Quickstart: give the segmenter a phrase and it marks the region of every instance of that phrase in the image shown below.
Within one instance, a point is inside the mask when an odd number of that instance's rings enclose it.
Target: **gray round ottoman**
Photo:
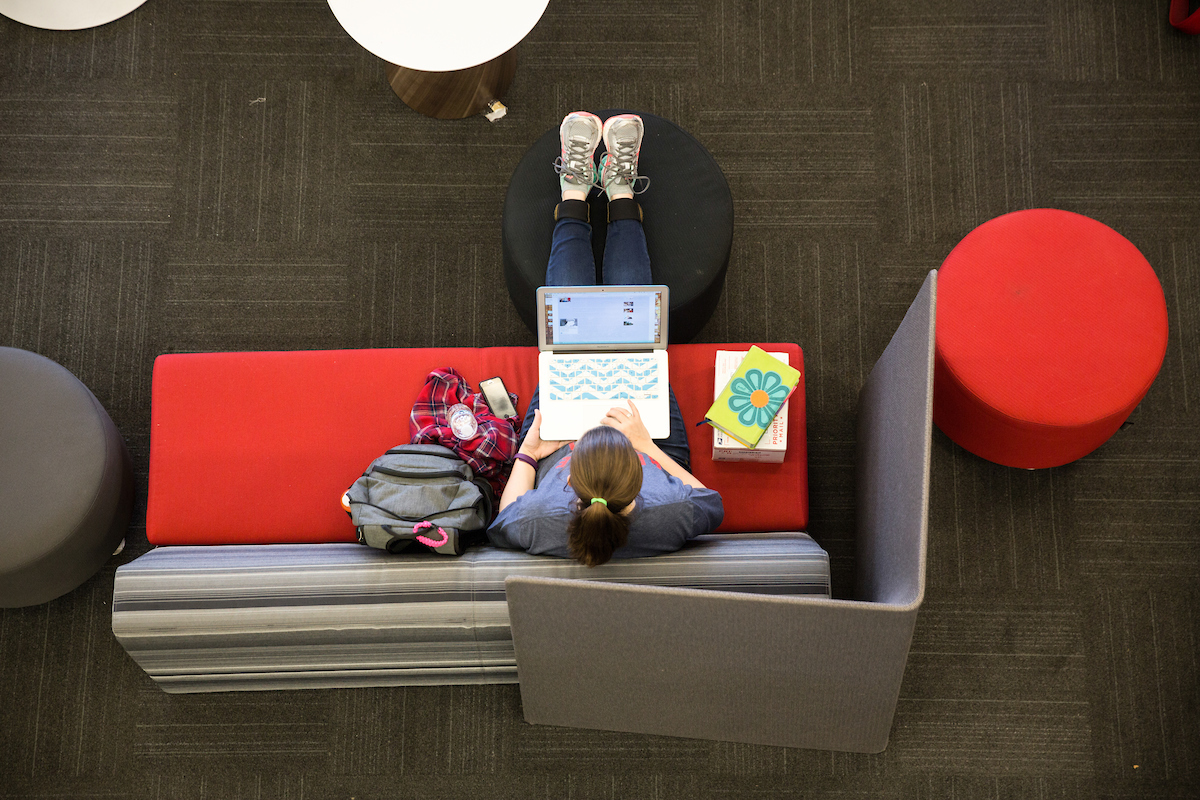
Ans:
[[[20,349],[0,347],[0,607],[22,607],[47,602],[71,591],[97,572],[124,538],[132,507],[133,487],[131,463],[124,442],[108,414],[84,384],[63,367],[42,356]]]

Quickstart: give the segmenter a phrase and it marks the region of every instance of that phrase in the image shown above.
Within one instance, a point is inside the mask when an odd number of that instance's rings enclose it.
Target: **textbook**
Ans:
[[[789,402],[785,402],[776,414],[755,448],[749,448],[737,441],[720,429],[713,430],[712,458],[714,462],[731,462],[735,461],[765,463],[782,463],[786,457]],[[728,383],[734,372],[745,358],[747,351],[717,350],[715,356],[715,367],[713,395],[715,400]],[[790,364],[789,354],[785,352],[771,352],[770,354],[786,364]]]
[[[753,345],[704,417],[705,421],[747,447],[755,448],[779,410],[801,380],[799,371]]]

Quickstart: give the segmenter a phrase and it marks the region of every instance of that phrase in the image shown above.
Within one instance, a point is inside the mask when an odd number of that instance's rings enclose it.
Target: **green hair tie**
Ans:
[[[606,499],[599,497],[592,497],[591,500],[591,504],[594,504],[598,502],[603,504],[607,509],[608,503]]]

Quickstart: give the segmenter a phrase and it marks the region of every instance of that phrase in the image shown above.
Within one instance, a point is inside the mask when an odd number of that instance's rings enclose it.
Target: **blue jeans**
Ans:
[[[584,286],[597,284],[595,261],[591,243],[592,229],[589,223],[573,219],[559,219],[554,229],[545,285],[558,286]],[[601,283],[608,285],[641,285],[653,283],[649,256],[643,226],[639,220],[626,219],[608,223],[607,230]]]
[[[592,285],[596,283],[595,260],[591,244],[591,225],[580,220],[561,219],[555,224],[545,285],[562,286]],[[609,285],[645,285],[653,282],[643,226],[639,220],[620,220],[607,224],[602,283]],[[667,438],[655,440],[656,444],[679,465],[690,472],[690,454],[684,422],[672,389],[670,393],[670,433]],[[535,390],[522,424],[519,441],[524,441],[540,402],[539,388]]]

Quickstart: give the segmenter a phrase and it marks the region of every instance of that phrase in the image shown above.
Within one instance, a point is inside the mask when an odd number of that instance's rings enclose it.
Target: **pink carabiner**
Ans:
[[[436,548],[447,543],[449,537],[443,528],[439,527],[436,529],[442,538],[439,542],[422,535],[415,535],[417,541],[431,548]],[[414,534],[418,531],[433,527],[432,523],[428,521],[422,521],[413,526]]]

